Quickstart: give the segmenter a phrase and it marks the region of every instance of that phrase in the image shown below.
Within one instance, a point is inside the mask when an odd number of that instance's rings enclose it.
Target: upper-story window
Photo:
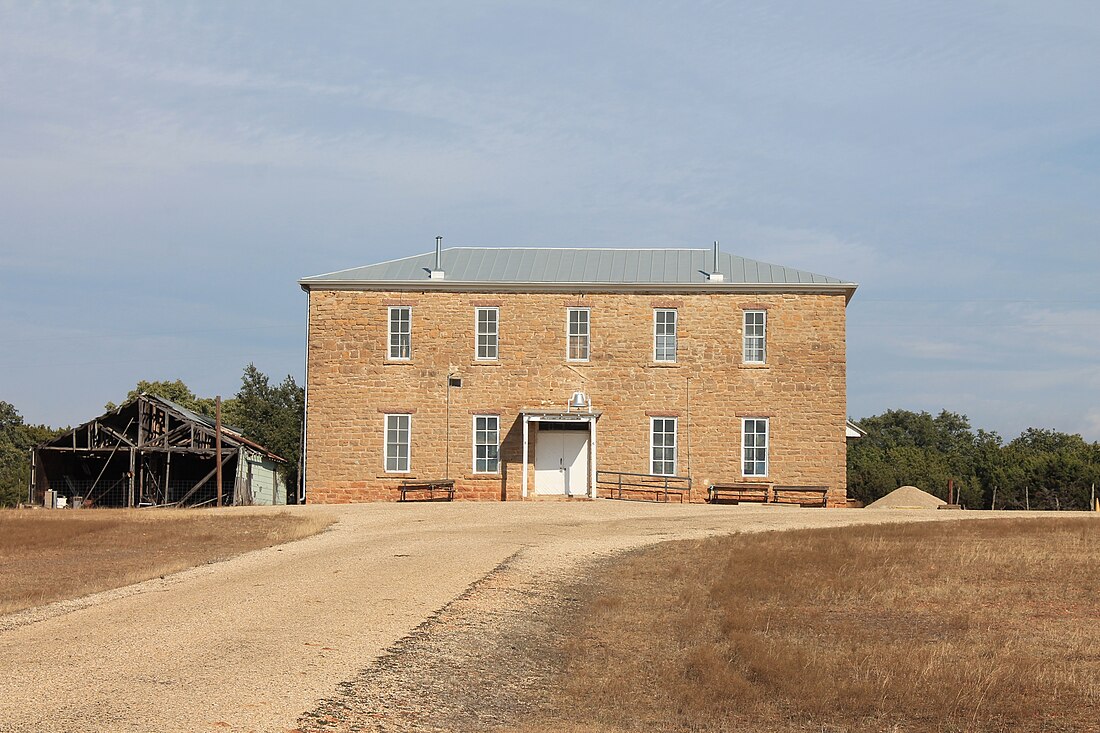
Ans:
[[[480,307],[475,309],[476,333],[476,350],[475,357],[479,360],[494,360],[498,359],[499,321],[499,312],[497,307]]]
[[[389,349],[388,353],[389,359],[400,360],[407,360],[411,358],[411,308],[406,306],[389,307],[389,320],[388,333]]]
[[[411,433],[411,414],[385,414],[385,472],[409,472]]]
[[[763,364],[766,360],[766,322],[767,310],[746,310],[744,314],[743,345],[743,361],[747,363],[756,363]]]
[[[743,476],[764,477],[768,475],[769,429],[769,420],[765,418],[742,418]]]
[[[571,361],[588,361],[590,352],[590,310],[586,308],[569,308],[567,322],[567,359]]]
[[[660,475],[675,475],[676,465],[676,445],[677,419],[672,417],[666,418],[653,417],[651,421],[651,474]]]
[[[654,360],[658,362],[675,362],[677,347],[677,309],[654,309]]]

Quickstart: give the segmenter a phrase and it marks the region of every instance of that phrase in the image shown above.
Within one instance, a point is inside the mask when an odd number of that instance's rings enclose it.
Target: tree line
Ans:
[[[304,389],[289,375],[277,384],[252,364],[243,370],[241,385],[236,394],[222,401],[222,421],[226,426],[239,430],[248,438],[264,446],[287,461],[279,472],[286,483],[288,498],[296,496],[301,452],[301,433],[304,410]],[[12,506],[26,499],[30,473],[29,449],[70,429],[26,424],[13,404],[0,400],[0,506]],[[144,393],[160,396],[204,416],[215,417],[215,398],[197,396],[182,380],[164,381],[141,381],[118,404],[124,404]],[[105,410],[113,410],[118,406],[111,401],[105,405]]]
[[[972,509],[999,509],[1088,510],[1095,486],[1100,486],[1100,443],[1084,441],[1081,435],[1031,427],[1007,443],[995,432],[972,428],[966,416],[944,410],[935,416],[927,412],[892,410],[857,421],[867,433],[865,438],[849,441],[847,467],[849,497],[868,503],[903,485],[914,485],[946,501],[949,481],[953,482],[958,503]]]
[[[953,482],[957,502],[972,509],[1089,509],[1094,486],[1100,485],[1100,443],[1086,441],[1079,435],[1031,427],[1007,443],[995,432],[972,428],[966,416],[944,410],[935,416],[927,412],[891,410],[858,421],[867,437],[849,442],[847,460],[848,495],[867,504],[903,485],[913,485],[947,500],[949,481]],[[239,391],[223,401],[223,422],[287,460],[283,475],[290,497],[297,494],[305,390],[290,376],[275,384],[251,363],[244,369]],[[25,499],[29,476],[29,449],[65,431],[44,425],[26,425],[15,406],[0,399],[0,505],[13,505]],[[161,396],[202,415],[214,417],[215,398],[198,396],[182,381],[141,381],[124,397],[123,404],[143,392]]]

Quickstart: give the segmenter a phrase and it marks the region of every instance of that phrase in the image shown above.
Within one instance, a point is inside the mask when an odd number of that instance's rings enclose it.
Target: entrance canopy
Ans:
[[[522,421],[522,497],[527,499],[529,491],[530,443],[530,422],[543,423],[588,425],[587,486],[587,497],[596,498],[596,423],[602,412],[589,409],[582,412],[565,410],[567,411],[541,408],[529,408],[521,411]]]

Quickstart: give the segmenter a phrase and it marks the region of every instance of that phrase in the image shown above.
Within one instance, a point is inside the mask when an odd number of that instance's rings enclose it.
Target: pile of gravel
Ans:
[[[946,504],[946,502],[914,486],[903,486],[867,505],[867,509],[935,509]]]

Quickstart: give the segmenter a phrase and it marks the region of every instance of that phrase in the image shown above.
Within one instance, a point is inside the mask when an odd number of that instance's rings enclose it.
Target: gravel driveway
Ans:
[[[729,533],[882,522],[958,519],[1001,514],[988,512],[886,512],[743,506],[661,505],[600,500],[595,502],[425,503],[290,507],[290,511],[334,514],[339,522],[321,535],[70,603],[0,618],[0,731],[285,731],[295,729],[300,717],[334,695],[340,683],[351,681],[424,622],[505,564],[512,578],[560,577],[595,557],[656,542]]]

